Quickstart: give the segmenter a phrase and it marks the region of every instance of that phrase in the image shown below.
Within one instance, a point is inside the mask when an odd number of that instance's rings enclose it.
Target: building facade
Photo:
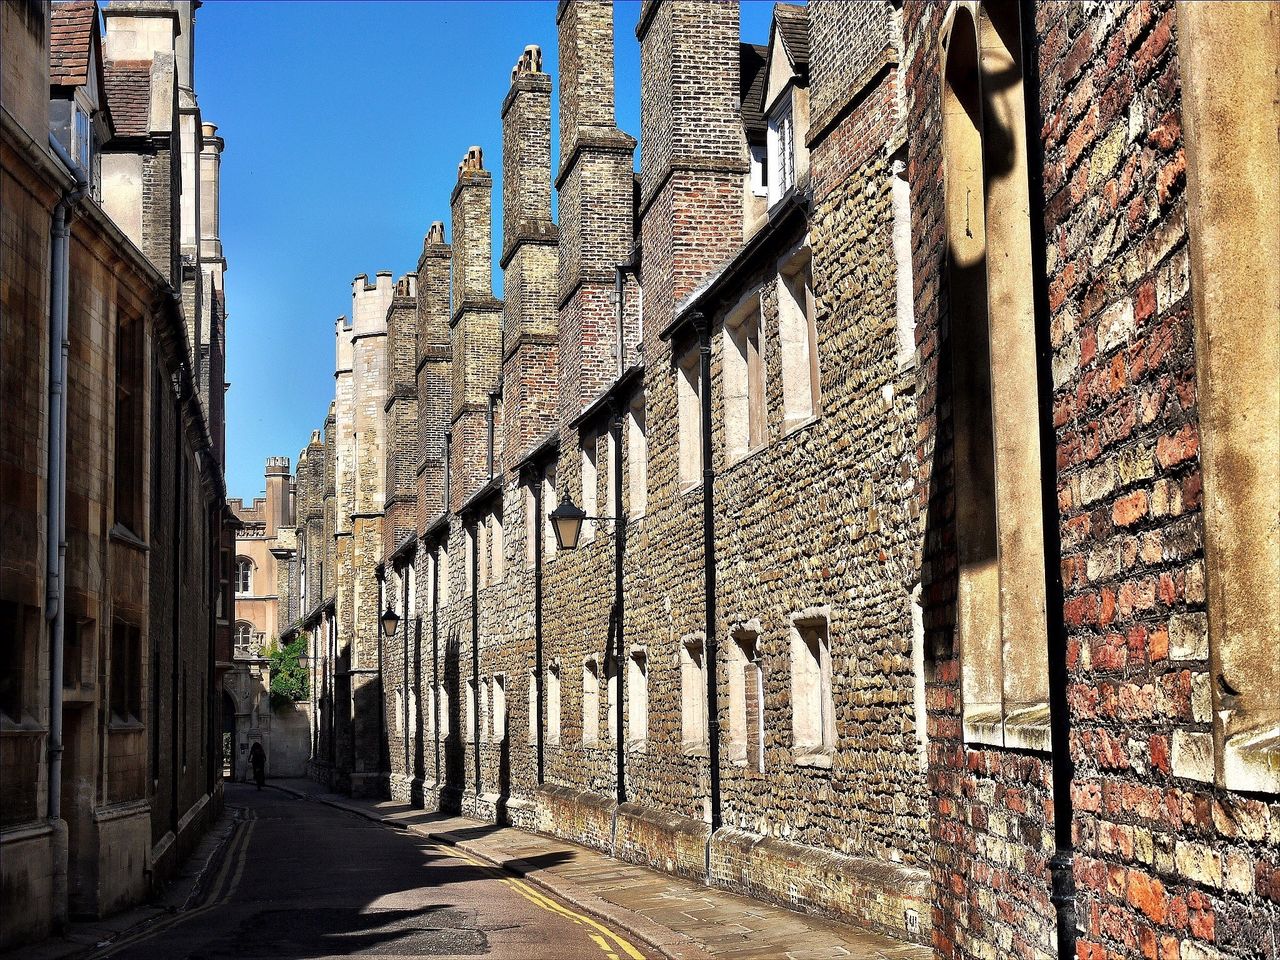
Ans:
[[[0,392],[6,407],[0,426],[0,510],[4,532],[0,547],[0,887],[3,891],[2,948],[44,936],[70,918],[103,916],[138,902],[170,877],[221,805],[219,726],[223,622],[231,610],[223,564],[228,531],[222,470],[221,356],[201,371],[198,327],[219,331],[220,316],[184,294],[200,285],[200,259],[183,239],[201,237],[200,194],[217,204],[216,166],[198,169],[203,129],[192,85],[193,3],[118,2],[102,13],[93,2],[24,2],[2,5],[0,265]]]
[[[829,2],[776,6],[769,36],[742,42],[737,5],[709,0],[648,0],[640,6],[641,120],[638,143],[615,122],[612,3],[568,0],[558,5],[558,95],[535,46],[520,54],[502,105],[501,301],[492,290],[492,177],[477,147],[463,155],[449,217],[428,230],[415,275],[355,281],[353,323],[339,321],[335,403],[298,461],[298,617],[284,633],[307,636],[313,668],[312,769],[327,783],[564,836],[629,860],[933,946],[940,957],[1276,957],[1280,949],[1279,538],[1280,261],[1276,222],[1276,3]],[[586,514],[577,549],[560,549],[549,514],[567,499]],[[559,165],[552,167],[551,96],[559,95]]]

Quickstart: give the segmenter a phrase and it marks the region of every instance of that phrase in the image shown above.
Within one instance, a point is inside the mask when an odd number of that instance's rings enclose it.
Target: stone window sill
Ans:
[[[1224,744],[1223,769],[1225,787],[1230,790],[1280,794],[1280,725],[1265,729],[1236,735],[1227,738]]]
[[[144,725],[141,720],[133,717],[122,718],[117,715],[113,715],[108,725],[109,732],[114,733],[122,733],[142,731],[144,729]]]
[[[15,722],[6,715],[0,713],[0,734],[23,735],[39,735],[47,732],[47,728],[29,716],[24,716],[21,721]]]
[[[766,440],[752,447],[728,452],[726,457],[727,463],[724,472],[729,472],[746,463],[770,447],[770,441]]]
[[[647,740],[634,740],[628,742],[627,751],[630,754],[643,754],[647,753]]]
[[[1047,753],[1051,751],[1051,738],[1048,703],[1021,708],[1004,713],[998,709],[966,711],[964,718],[964,736],[966,744],[977,744],[1012,749],[1019,749]]]
[[[789,437],[794,434],[802,431],[820,421],[822,417],[821,412],[804,417],[785,421],[783,432],[784,437]]]
[[[123,544],[145,553],[149,551],[149,546],[145,541],[122,523],[116,522],[109,532],[109,539]]]
[[[708,756],[708,748],[706,744],[702,742],[695,742],[691,743],[687,742],[682,744],[682,749],[685,756],[696,757],[704,757]]]
[[[811,748],[801,748],[801,751],[796,753],[794,757],[794,765],[801,767],[808,767],[824,769],[831,769],[834,751],[825,749]]]

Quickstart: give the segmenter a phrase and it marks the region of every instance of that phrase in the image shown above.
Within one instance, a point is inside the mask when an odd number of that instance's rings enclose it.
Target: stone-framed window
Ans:
[[[706,668],[703,635],[695,634],[684,638],[680,645],[682,743],[685,753],[699,753],[707,749],[707,734]]]
[[[465,680],[466,698],[466,721],[464,733],[464,740],[469,743],[474,742],[477,734],[477,727],[479,715],[478,691],[474,679],[469,677]]]
[[[234,648],[236,655],[245,656],[249,655],[254,634],[254,629],[251,623],[244,621],[237,621],[234,627],[233,636]]]
[[[482,516],[475,521],[471,527],[474,548],[477,552],[475,568],[472,567],[471,558],[468,558],[468,570],[475,570],[474,576],[477,581],[475,585],[477,589],[482,589],[488,586],[490,582],[490,565],[489,532],[487,517]]]
[[[1186,157],[1186,198],[1203,510],[1206,614],[1184,613],[1170,623],[1169,659],[1208,685],[1211,702],[1208,729],[1176,729],[1172,737],[1173,776],[1214,783],[1228,789],[1280,795],[1280,659],[1275,646],[1280,633],[1280,541],[1275,532],[1280,509],[1280,242],[1274,216],[1280,204],[1280,148],[1275,135],[1280,122],[1275,66],[1280,27],[1273,4],[1177,4],[1177,37]]]
[[[763,676],[757,656],[757,645],[760,633],[758,624],[753,623],[734,628],[731,632],[728,654],[729,725],[727,743],[729,760],[754,772],[763,772]]]
[[[450,701],[447,687],[441,683],[437,688],[436,694],[438,719],[438,735],[441,740],[446,739],[451,735],[452,727],[450,713]]]
[[[490,708],[490,723],[492,734],[492,740],[497,743],[505,742],[507,734],[506,674],[494,674],[491,681]]]
[[[120,620],[113,621],[109,688],[112,724],[142,724],[142,695],[143,677],[141,632],[139,626]]]
[[[404,735],[405,723],[405,704],[402,686],[397,686],[395,690],[394,717],[394,723],[396,735],[401,737]]]
[[[793,759],[798,765],[829,766],[836,742],[829,621],[824,611],[809,611],[792,619],[790,643]]]
[[[406,601],[406,608],[408,623],[412,624],[417,614],[416,581],[416,571],[413,563],[408,563],[402,570],[402,580]],[[406,624],[406,638],[412,637],[412,631]]]
[[[770,205],[776,203],[796,183],[796,136],[792,94],[788,92],[782,96],[769,113],[767,120],[767,157],[768,165],[766,189]]]
[[[478,696],[479,726],[479,734],[481,742],[490,742],[492,733],[491,724],[492,716],[490,695],[491,691],[491,683],[489,677],[481,677]]]
[[[528,720],[527,726],[528,730],[527,743],[533,745],[537,743],[538,723],[538,697],[536,672],[531,670],[527,676],[528,686],[527,692]]]
[[[476,588],[475,578],[479,572],[478,567],[483,565],[476,563],[477,551],[481,546],[478,542],[480,535],[477,522],[464,526],[464,548],[463,555],[464,568],[462,576],[463,586],[463,597],[469,597]]]
[[[115,373],[116,386],[114,433],[114,521],[139,539],[144,536],[144,495],[143,482],[147,459],[144,446],[145,420],[146,325],[142,318],[129,316],[119,310],[116,337]]]
[[[543,488],[542,503],[544,508],[541,523],[544,539],[544,545],[543,554],[544,560],[554,560],[557,554],[557,543],[555,537],[554,528],[549,518],[550,514],[558,503],[557,494],[557,466],[553,463],[547,465],[544,469],[542,479]]]
[[[621,478],[616,468],[617,441],[613,430],[609,429],[604,432],[604,454],[605,458],[603,491],[605,498],[602,513],[607,516],[615,516],[615,508]]]
[[[631,402],[628,408],[626,428],[627,444],[627,461],[629,484],[629,493],[628,515],[632,520],[644,516],[647,506],[647,478],[648,456],[645,396],[642,390]]]
[[[408,734],[411,740],[416,740],[419,733],[419,722],[418,699],[416,690],[412,686],[408,688],[407,699],[407,724]]]
[[[580,439],[581,455],[581,508],[589,517],[583,521],[579,542],[589,542],[594,538],[595,522],[591,518],[598,515],[598,433],[584,428]]]
[[[505,574],[503,518],[501,507],[496,505],[488,516],[489,581],[492,585],[501,582]]]
[[[767,443],[765,372],[762,344],[761,302],[760,290],[755,290],[743,298],[725,317],[722,335],[722,359],[726,455],[731,464]]]
[[[610,655],[605,657],[604,666],[606,697],[607,706],[606,719],[605,739],[611,742],[616,740],[617,723],[619,706],[619,674],[617,662],[614,656]]]
[[[1048,660],[1037,365],[1032,280],[1030,203],[1018,8],[1012,3],[982,5],[979,24],[969,5],[955,5],[943,28],[943,145],[952,371],[957,551],[959,555],[957,619],[964,735],[967,741],[1037,750],[1048,750]]]
[[[600,686],[597,660],[593,657],[584,661],[582,673],[582,744],[588,745],[598,742],[600,717],[599,708]]]
[[[526,479],[523,484],[524,528],[525,542],[525,563],[527,568],[531,570],[535,567],[536,559],[536,538],[539,534],[539,519],[536,514],[536,502],[534,484],[541,481],[534,479]]]
[[[784,429],[788,431],[808,422],[821,412],[820,370],[816,326],[816,304],[813,288],[810,247],[803,245],[780,260],[777,284],[778,318],[778,335],[781,366],[784,421]]]
[[[561,740],[561,670],[559,664],[552,664],[546,671],[546,742],[550,744],[559,744]]]
[[[251,559],[241,556],[236,559],[234,587],[236,596],[252,595],[252,577],[254,565]]]
[[[679,480],[681,489],[691,489],[701,482],[702,462],[702,451],[700,395],[701,391],[699,354],[696,347],[685,353],[678,361],[676,367],[679,446]]]
[[[36,658],[39,645],[41,618],[37,608],[8,600],[0,600],[0,677],[0,719],[14,725],[20,725],[34,720],[38,701],[38,673]]]
[[[438,549],[436,555],[436,570],[439,604],[446,607],[450,601],[451,590],[450,579],[450,556],[447,543],[443,543]]]
[[[642,646],[635,646],[631,649],[627,667],[627,737],[630,748],[634,750],[643,750],[647,747],[648,733],[648,669],[647,650]]]
[[[890,187],[893,222],[892,245],[895,264],[895,324],[897,368],[900,372],[913,368],[915,363],[915,327],[913,273],[911,242],[911,207],[905,145],[892,158]]]

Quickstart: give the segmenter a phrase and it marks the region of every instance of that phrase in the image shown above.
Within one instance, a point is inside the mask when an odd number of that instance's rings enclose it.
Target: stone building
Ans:
[[[265,497],[256,497],[248,508],[241,499],[228,499],[228,508],[239,524],[236,536],[233,582],[235,601],[233,632],[232,668],[223,678],[223,730],[231,742],[224,747],[224,760],[233,779],[245,781],[253,776],[247,758],[253,742],[259,742],[267,753],[267,776],[305,776],[310,758],[308,700],[295,705],[271,702],[271,656],[283,624],[291,621],[287,603],[292,590],[288,579],[295,550],[296,521],[294,484],[288,457],[270,457],[265,468]]]
[[[230,605],[223,565],[229,525],[222,478],[221,354],[202,366],[197,329],[218,331],[221,313],[202,309],[200,241],[205,238],[199,196],[217,207],[216,164],[199,170],[203,126],[192,87],[193,3],[124,2],[100,12],[95,2],[45,3],[23,0],[0,7],[0,152],[0,339],[0,391],[6,415],[0,420],[0,886],[3,896],[0,948],[41,937],[73,917],[100,917],[134,904],[169,878],[221,805],[220,664],[231,659],[222,642]]]
[[[1280,277],[1276,220],[1278,4],[925,2],[777,4],[768,37],[741,39],[737,5],[709,0],[647,0],[640,6],[640,144],[616,125],[613,4],[594,0],[559,3],[559,94],[534,47],[520,54],[503,104],[502,301],[493,298],[491,178],[478,148],[466,150],[451,199],[451,232],[432,224],[414,275],[378,299],[382,384],[344,381],[345,370],[375,371],[339,348],[336,403],[298,462],[300,630],[309,632],[315,670],[314,768],[337,784],[560,835],[657,868],[934,946],[939,957],[1277,957],[1280,946],[1279,580],[1280,414]],[[560,551],[548,514],[566,498],[586,512],[578,548]],[[352,444],[349,427],[362,395],[384,404]],[[380,498],[358,508],[345,486],[356,472]],[[551,96],[559,95],[559,166],[552,168]]]

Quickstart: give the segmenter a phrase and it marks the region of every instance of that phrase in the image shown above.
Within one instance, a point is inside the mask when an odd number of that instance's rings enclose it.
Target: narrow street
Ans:
[[[205,886],[199,905],[95,953],[93,957],[209,960],[266,957],[298,960],[336,956],[420,957],[489,957],[501,960],[561,960],[565,958],[642,959],[651,956],[629,940],[518,879],[419,837],[269,788],[260,792],[240,784],[226,785],[227,807],[241,807],[244,815]]]

